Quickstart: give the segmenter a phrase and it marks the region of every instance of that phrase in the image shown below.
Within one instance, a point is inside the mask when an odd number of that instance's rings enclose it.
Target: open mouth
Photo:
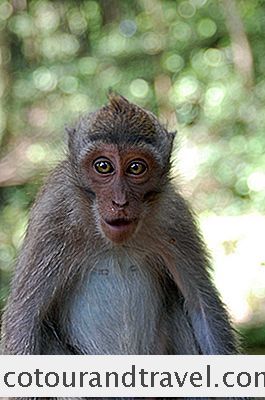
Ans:
[[[107,237],[109,237],[112,241],[117,242],[121,242],[127,239],[133,233],[135,229],[137,224],[137,220],[133,219],[117,218],[115,219],[107,220],[103,220],[103,229]]]
[[[116,218],[118,219],[110,220],[106,220],[105,222],[109,225],[113,227],[124,227],[129,225],[134,222],[132,221],[134,220],[129,220],[122,218]]]

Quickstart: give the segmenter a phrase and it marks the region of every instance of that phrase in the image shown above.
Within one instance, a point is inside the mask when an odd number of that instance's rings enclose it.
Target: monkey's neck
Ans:
[[[98,256],[96,261],[91,268],[90,273],[97,273],[102,275],[106,274],[108,275],[107,271],[113,274],[129,274],[134,272],[138,270],[142,273],[147,272],[149,268],[145,265],[145,258],[143,253],[140,248],[139,251],[133,247],[128,245],[122,246],[114,246],[110,248],[103,253]]]

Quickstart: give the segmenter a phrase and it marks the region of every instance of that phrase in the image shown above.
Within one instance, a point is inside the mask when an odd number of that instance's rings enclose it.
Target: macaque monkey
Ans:
[[[81,119],[73,129],[69,129],[69,149],[67,158],[52,172],[33,207],[23,247],[18,260],[6,309],[4,313],[2,342],[4,354],[165,354],[237,354],[237,342],[226,311],[209,276],[209,260],[191,211],[169,176],[171,166],[170,159],[174,134],[166,130],[152,113],[131,103],[122,96],[109,94],[109,104]]]

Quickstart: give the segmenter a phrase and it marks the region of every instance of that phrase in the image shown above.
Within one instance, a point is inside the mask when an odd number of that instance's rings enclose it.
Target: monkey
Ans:
[[[193,212],[171,176],[172,163],[171,156],[175,132],[171,132],[159,122],[155,115],[118,94],[110,93],[108,103],[100,109],[82,117],[72,128],[68,128],[68,149],[66,157],[53,171],[38,195],[30,215],[28,228],[16,266],[9,297],[3,316],[2,331],[2,346],[4,354],[14,355],[37,354],[97,355],[102,354],[141,354],[145,355],[170,354],[231,355],[238,353],[238,340],[225,307],[210,277],[211,267],[210,259],[196,222]]]

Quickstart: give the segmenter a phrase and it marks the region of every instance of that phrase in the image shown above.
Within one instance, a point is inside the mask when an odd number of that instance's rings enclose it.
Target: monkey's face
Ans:
[[[148,204],[159,190],[159,176],[161,176],[161,172],[158,164],[151,152],[144,149],[131,146],[118,149],[118,145],[110,144],[100,145],[95,147],[88,155],[85,162],[85,170],[88,180],[89,189],[93,191],[95,198],[94,208],[99,229],[108,239],[115,243],[122,243],[129,239],[135,232],[148,209]]]

